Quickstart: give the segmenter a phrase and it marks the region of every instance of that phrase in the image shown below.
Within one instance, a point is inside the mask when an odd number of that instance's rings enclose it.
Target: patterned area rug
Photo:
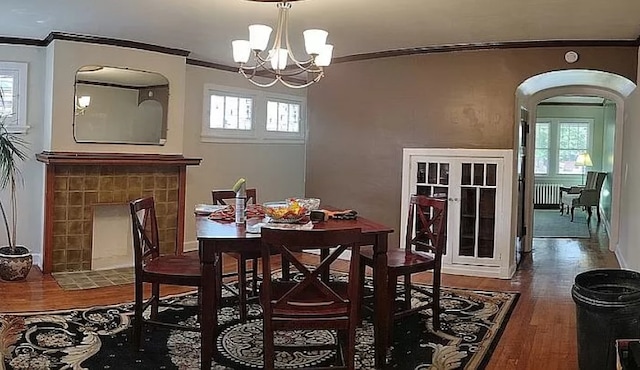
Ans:
[[[0,315],[0,363],[8,369],[199,369],[200,334],[176,330],[150,329],[144,334],[144,351],[133,351],[128,342],[133,305],[125,304],[80,310],[34,313],[27,315]],[[486,364],[517,301],[518,293],[510,293],[443,288],[441,302],[444,311],[441,331],[432,331],[431,310],[425,310],[396,323],[393,329],[393,340],[387,359],[391,367],[401,369],[479,369]],[[260,305],[254,304],[249,307],[249,320],[242,325],[231,297],[225,297],[219,316],[220,334],[217,339],[218,354],[212,369],[253,369],[262,367],[262,327]],[[276,367],[290,369],[329,364],[334,362],[335,350],[322,351],[284,351],[276,353]],[[370,317],[366,317],[358,332],[356,367],[362,369],[373,369],[373,328]],[[189,293],[165,299],[192,305],[193,309],[166,309],[161,312],[165,320],[196,324],[197,294]],[[313,342],[334,343],[336,339],[334,331],[315,331],[284,334],[276,338],[278,342],[297,344]],[[417,291],[411,299],[418,301],[428,299]],[[371,290],[371,280],[366,283]]]

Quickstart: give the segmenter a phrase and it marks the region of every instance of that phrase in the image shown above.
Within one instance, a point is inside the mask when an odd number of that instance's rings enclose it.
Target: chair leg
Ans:
[[[598,219],[598,223],[602,222],[601,221],[601,215],[599,210],[599,206],[595,206],[596,210],[597,217]]]
[[[152,283],[152,295],[151,300],[152,298],[151,309],[151,313],[150,317],[155,320],[157,318],[158,312],[158,308],[160,296],[160,284],[158,283]]]
[[[143,287],[141,282],[135,282],[135,306],[134,310],[133,333],[133,345],[135,349],[139,350],[141,347],[141,339],[143,326],[142,317],[143,295]]]
[[[360,258],[359,269],[359,279],[360,283],[358,287],[358,300],[359,304],[357,306],[357,323],[361,323],[363,318],[362,313],[362,307],[364,304],[364,290],[365,278],[366,266],[364,258]]]
[[[349,323],[349,329],[348,329],[346,345],[347,345],[346,356],[346,363],[347,369],[351,370],[355,369],[355,357],[356,335],[356,327],[360,320],[355,320],[351,319]]]
[[[242,323],[246,322],[246,264],[247,260],[241,255],[240,259],[238,261],[238,296],[239,300],[240,320]]]
[[[257,296],[258,278],[258,260],[259,259],[256,258],[252,259],[252,296]]]
[[[571,217],[570,221],[573,222],[574,220],[574,211],[575,207],[573,206],[571,206]]]
[[[588,216],[587,218],[587,222],[591,222],[590,221],[592,214],[592,207],[590,206],[588,206],[586,207]]]
[[[388,339],[389,343],[392,343],[393,337],[392,333],[393,331],[393,326],[394,318],[396,310],[395,306],[397,305],[395,301],[397,293],[397,276],[395,275],[389,274],[388,278],[387,287],[389,294],[390,305],[389,314],[390,315],[389,320],[390,323],[389,328]],[[375,295],[375,289],[374,292]]]
[[[434,270],[433,275],[432,293],[433,305],[432,309],[433,315],[433,327],[435,331],[440,331],[440,295],[441,277],[440,270]]]
[[[405,298],[404,307],[405,310],[410,310],[411,308],[411,275],[409,274],[405,274],[404,277],[404,287],[405,295],[404,300]]]
[[[269,320],[263,318],[263,334],[264,356],[264,368],[267,370],[273,370],[275,365],[274,364],[275,357],[274,340],[274,333],[272,327],[272,325]]]
[[[222,287],[223,281],[222,277],[223,267],[223,262],[222,255],[220,252],[217,256],[217,262],[215,266],[215,270],[216,276],[215,278],[217,282],[216,287],[216,301],[218,305],[216,308],[220,307],[222,298]]]

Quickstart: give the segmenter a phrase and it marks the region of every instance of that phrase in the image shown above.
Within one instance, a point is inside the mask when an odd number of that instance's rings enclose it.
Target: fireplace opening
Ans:
[[[117,204],[103,205],[97,204],[93,206],[93,216],[91,270],[101,270],[134,266],[134,261],[132,234],[129,208],[127,204]]]

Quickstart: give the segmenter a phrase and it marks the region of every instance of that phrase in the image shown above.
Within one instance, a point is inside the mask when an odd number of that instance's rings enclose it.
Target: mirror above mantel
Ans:
[[[159,73],[106,66],[88,65],[77,69],[75,81],[74,114],[74,140],[78,143],[96,143],[164,145],[167,135],[167,112],[169,97],[169,80]]]

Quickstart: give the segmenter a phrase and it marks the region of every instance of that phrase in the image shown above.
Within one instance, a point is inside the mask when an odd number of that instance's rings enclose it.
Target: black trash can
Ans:
[[[640,338],[640,273],[628,270],[610,269],[603,269],[584,272],[576,276],[572,291],[572,296],[576,306],[578,359],[580,370],[615,370],[616,361],[615,344],[616,339]]]

